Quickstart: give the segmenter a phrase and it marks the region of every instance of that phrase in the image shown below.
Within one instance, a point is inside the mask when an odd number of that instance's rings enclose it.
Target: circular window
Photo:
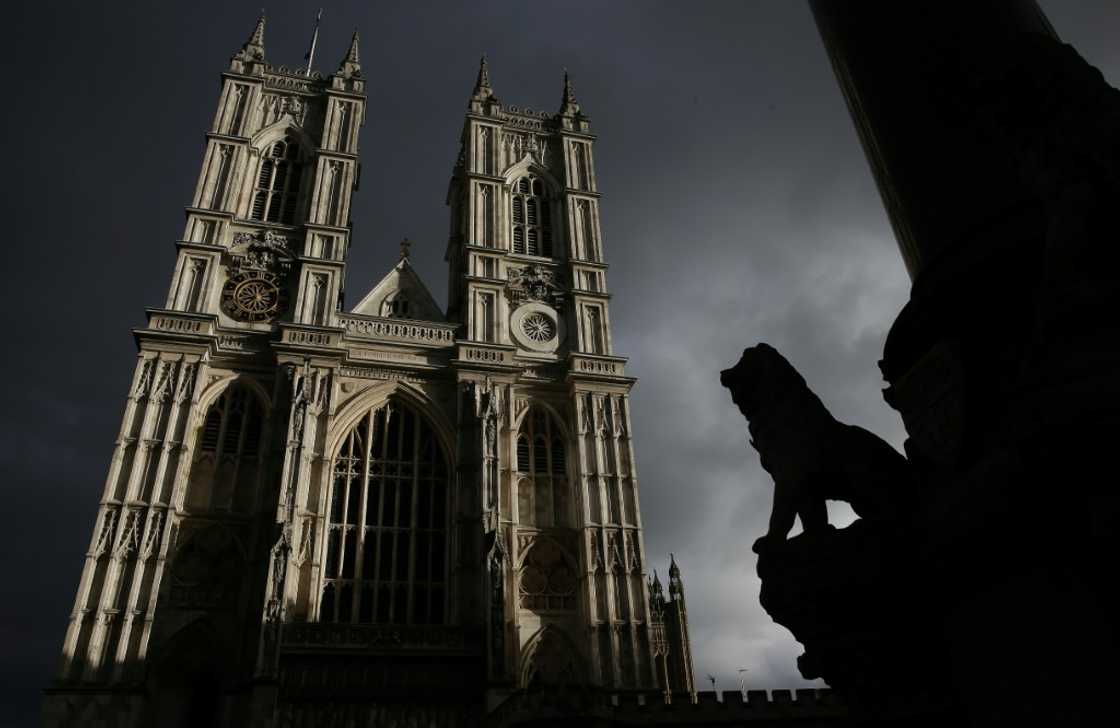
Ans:
[[[554,338],[556,331],[556,325],[550,318],[539,312],[534,312],[524,317],[521,322],[521,326],[522,330],[527,337],[537,342],[546,342]]]
[[[510,329],[513,337],[522,348],[532,351],[544,353],[552,353],[557,349],[564,334],[563,326],[555,310],[541,302],[529,302],[516,309],[511,316]]]

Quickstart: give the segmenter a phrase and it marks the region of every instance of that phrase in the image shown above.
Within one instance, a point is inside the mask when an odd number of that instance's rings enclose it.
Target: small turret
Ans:
[[[359,50],[359,33],[355,28],[348,50],[339,67],[338,74],[348,78],[361,76],[361,70]]]

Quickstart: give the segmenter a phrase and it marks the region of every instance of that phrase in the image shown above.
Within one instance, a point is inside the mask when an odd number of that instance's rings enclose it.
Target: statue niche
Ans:
[[[764,343],[745,349],[737,365],[721,372],[721,384],[730,390],[732,399],[749,422],[750,444],[759,452],[761,465],[774,479],[774,500],[767,533],[755,545],[756,552],[770,541],[784,541],[792,528],[797,515],[806,533],[815,535],[829,527],[825,499],[848,501],[859,516],[877,521],[892,521],[905,506],[903,489],[898,487],[907,477],[907,460],[883,441],[863,428],[838,422],[791,364],[772,346]]]

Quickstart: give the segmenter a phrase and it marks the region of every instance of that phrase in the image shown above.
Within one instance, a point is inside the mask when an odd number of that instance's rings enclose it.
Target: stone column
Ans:
[[[948,250],[997,234],[1012,225],[1019,206],[1029,197],[1003,149],[982,136],[984,123],[978,123],[985,80],[1000,75],[1020,60],[1024,35],[1034,34],[1057,38],[1035,0],[946,0],[918,4],[892,0],[811,0],[811,7],[876,180],[911,278]]]

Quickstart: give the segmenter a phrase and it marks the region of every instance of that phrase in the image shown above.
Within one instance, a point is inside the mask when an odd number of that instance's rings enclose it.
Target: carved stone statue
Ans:
[[[890,446],[863,428],[837,422],[795,369],[776,349],[764,343],[745,349],[737,365],[721,372],[721,384],[729,389],[734,402],[749,421],[750,444],[759,452],[762,466],[775,479],[774,501],[767,534],[756,544],[756,551],[770,539],[785,540],[793,525],[795,516],[800,516],[804,530],[811,535],[829,527],[825,500],[847,500],[859,516],[876,520],[891,520],[903,506],[899,484],[907,478],[907,461]]]

